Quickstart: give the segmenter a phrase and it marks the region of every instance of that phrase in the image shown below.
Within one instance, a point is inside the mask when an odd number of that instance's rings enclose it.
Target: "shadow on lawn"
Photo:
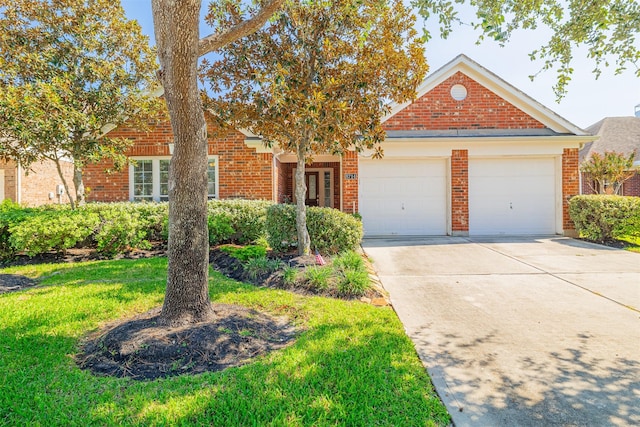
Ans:
[[[94,376],[77,368],[72,357],[78,350],[79,335],[96,327],[96,321],[86,319],[95,315],[82,310],[82,306],[102,303],[125,309],[143,294],[162,294],[163,281],[144,279],[144,267],[120,266],[105,262],[64,269],[53,275],[49,271],[45,284],[0,301],[25,311],[20,318],[0,326],[0,365],[3,369],[4,381],[0,395],[0,424],[46,424],[52,420],[69,425],[104,424],[165,424],[252,425],[279,424],[327,425],[343,424],[354,425],[427,425],[433,418],[443,425],[448,424],[448,415],[429,385],[428,379],[392,310],[376,308],[359,303],[328,302],[316,297],[288,296],[281,300],[281,295],[289,293],[259,288],[228,280],[214,273],[210,287],[213,300],[235,295],[238,300],[252,300],[269,307],[272,312],[299,315],[303,323],[315,325],[300,336],[294,344],[243,366],[220,372],[181,376],[140,383],[129,379]],[[64,298],[65,292],[79,292],[78,310],[57,306],[55,298]],[[337,313],[327,313],[316,306],[308,319],[305,304],[334,304],[341,307]],[[117,288],[104,289],[86,286],[100,281],[100,277],[121,283]],[[150,277],[165,267],[156,264],[147,267]],[[34,301],[51,301],[48,311],[46,304],[34,309]],[[80,283],[64,283],[74,277],[83,277]],[[56,287],[63,284],[68,288],[56,295]]]

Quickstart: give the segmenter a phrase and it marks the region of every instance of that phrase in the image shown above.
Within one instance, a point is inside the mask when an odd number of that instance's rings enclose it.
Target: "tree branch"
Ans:
[[[273,15],[285,0],[270,0],[267,4],[260,9],[256,15],[249,19],[242,22],[241,23],[218,34],[212,34],[201,39],[198,44],[198,51],[200,57],[220,48],[241,38],[249,35],[253,33],[263,26],[266,21]]]

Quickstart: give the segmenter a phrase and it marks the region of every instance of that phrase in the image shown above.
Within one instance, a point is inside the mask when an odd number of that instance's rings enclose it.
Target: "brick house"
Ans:
[[[54,161],[36,162],[26,169],[14,162],[0,162],[0,201],[8,199],[26,206],[33,206],[56,203],[70,203],[66,193],[58,194],[63,186]],[[72,186],[73,170],[73,164],[68,161],[61,161],[61,168],[68,183]]]
[[[570,234],[574,227],[568,216],[567,199],[579,193],[578,152],[580,146],[594,138],[551,111],[464,55],[460,55],[425,79],[414,102],[398,105],[382,120],[388,136],[383,143],[384,159],[374,160],[369,153],[346,152],[343,156],[320,155],[306,168],[307,203],[361,213],[366,235]],[[295,155],[263,146],[258,136],[233,129],[222,134],[209,125],[209,194],[211,198],[234,198],[265,199],[280,202],[293,200]],[[85,184],[90,189],[89,200],[100,201],[133,200],[166,200],[172,131],[167,122],[148,134],[121,127],[110,132],[114,136],[131,138],[136,142],[128,154],[136,163],[120,173],[104,174],[106,163],[85,168]]]
[[[635,151],[635,160],[634,164],[638,169],[633,176],[624,182],[620,191],[620,195],[629,196],[640,196],[640,117],[628,116],[630,117],[606,117],[585,130],[599,138],[584,145],[579,154],[580,163],[589,159],[592,153],[596,153],[603,154],[608,151],[612,151],[629,155]],[[597,185],[587,174],[581,172],[581,194],[592,194],[596,193]]]

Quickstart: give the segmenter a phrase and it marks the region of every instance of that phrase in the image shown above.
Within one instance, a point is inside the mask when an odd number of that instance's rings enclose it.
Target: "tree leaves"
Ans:
[[[108,124],[119,125],[125,122],[145,128],[161,109],[160,100],[149,96],[154,87],[154,77],[157,67],[154,50],[149,47],[148,39],[142,35],[137,22],[127,20],[118,2],[106,0],[15,0],[2,6],[0,18],[0,113],[4,143],[0,145],[0,158],[14,158],[26,167],[32,162],[45,159],[72,158],[79,165],[110,157],[120,163],[126,144],[103,135],[102,128]]]
[[[540,59],[544,61],[541,71],[557,69],[557,79],[554,90],[559,100],[565,93],[574,70],[571,66],[574,51],[581,46],[586,47],[588,57],[593,60],[595,65],[593,71],[597,78],[605,67],[614,65],[616,74],[632,65],[636,70],[636,75],[640,77],[640,46],[637,39],[640,29],[640,5],[639,1],[619,0],[570,0],[566,1],[554,0],[449,0],[413,0],[412,4],[416,6],[429,25],[431,16],[437,17],[440,24],[440,35],[445,38],[451,33],[453,24],[460,23],[459,13],[462,8],[468,5],[475,9],[478,22],[471,23],[479,32],[479,41],[489,37],[502,43],[507,42],[512,33],[520,29],[535,30],[542,26],[548,27],[552,37],[529,55],[532,60]],[[425,39],[432,36],[425,30]]]
[[[611,151],[607,151],[602,155],[596,152],[592,153],[589,159],[583,162],[580,167],[580,170],[588,175],[591,180],[595,181],[596,185],[593,189],[596,193],[605,194],[618,194],[619,191],[624,181],[632,177],[635,173],[636,168],[634,168],[635,150],[628,155]]]
[[[402,102],[412,99],[426,71],[422,45],[413,28],[414,18],[400,1],[388,3],[381,1],[332,0],[328,1],[286,2],[281,11],[262,30],[221,50],[222,59],[214,62],[204,61],[200,67],[201,79],[209,83],[215,98],[206,101],[207,107],[237,127],[247,128],[260,135],[269,143],[278,145],[286,150],[297,152],[302,144],[308,144],[307,154],[340,153],[354,146],[371,148],[383,139],[380,120],[392,102]],[[218,28],[233,25],[237,18],[233,12],[225,15],[210,16]]]

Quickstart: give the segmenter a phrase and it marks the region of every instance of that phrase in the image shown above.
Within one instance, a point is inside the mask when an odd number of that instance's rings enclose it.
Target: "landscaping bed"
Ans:
[[[210,250],[210,262],[215,269],[228,277],[245,282],[277,289],[284,289],[307,295],[318,295],[330,297],[340,297],[348,299],[359,299],[364,302],[371,302],[377,305],[389,305],[386,292],[377,280],[372,268],[361,254],[357,254],[362,260],[370,286],[360,295],[341,295],[335,286],[317,286],[313,279],[309,280],[309,276],[314,274],[323,275],[322,270],[332,271],[332,257],[321,258],[325,264],[319,265],[318,259],[315,255],[299,256],[293,253],[277,255],[269,252],[267,259],[274,261],[274,271],[264,270],[259,274],[255,274],[247,267],[247,263],[243,262],[218,247]],[[324,277],[317,280],[325,279],[329,282],[333,279],[329,273]],[[286,274],[296,276],[291,280],[287,280]]]

